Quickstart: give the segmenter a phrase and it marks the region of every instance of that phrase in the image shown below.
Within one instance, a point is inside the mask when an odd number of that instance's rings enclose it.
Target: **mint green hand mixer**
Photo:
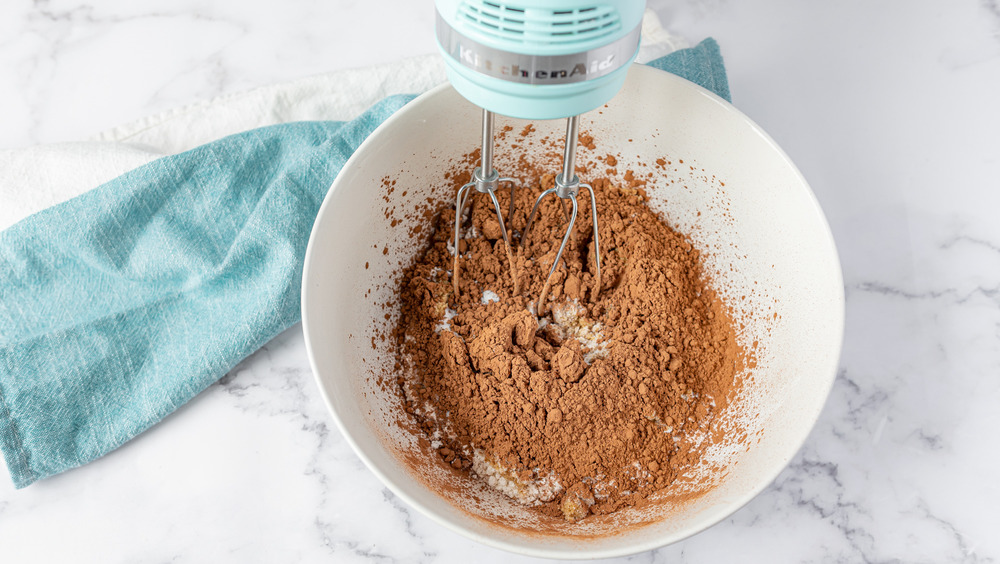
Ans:
[[[456,194],[456,214],[454,238],[456,298],[460,233],[465,209],[471,200],[472,190],[489,196],[509,253],[514,209],[514,180],[500,175],[493,165],[493,137],[494,113],[525,119],[567,119],[562,171],[556,175],[554,187],[543,191],[537,198],[520,239],[522,244],[530,231],[541,201],[551,193],[572,204],[566,230],[548,275],[554,274],[572,231],[578,212],[577,194],[582,186],[589,191],[596,257],[596,281],[599,289],[601,262],[594,188],[581,182],[574,169],[580,115],[606,103],[622,88],[628,67],[638,51],[645,0],[516,0],[509,2],[478,0],[436,0],[436,30],[438,43],[446,62],[449,81],[462,96],[483,109],[481,163],[474,170],[471,181]],[[505,224],[495,192],[501,183],[511,185],[510,209]],[[546,292],[544,288],[539,298],[539,311]]]

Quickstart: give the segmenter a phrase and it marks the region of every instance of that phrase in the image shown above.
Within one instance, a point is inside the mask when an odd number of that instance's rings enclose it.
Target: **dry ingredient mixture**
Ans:
[[[405,272],[401,292],[401,317],[394,334],[405,408],[433,444],[444,464],[476,475],[504,493],[548,515],[574,521],[646,502],[655,493],[665,491],[681,472],[695,464],[709,442],[709,424],[726,405],[745,358],[726,308],[709,285],[697,251],[684,236],[661,221],[647,205],[643,183],[628,172],[621,186],[601,177],[592,181],[597,197],[603,272],[597,299],[592,301],[595,265],[589,197],[581,190],[580,212],[560,269],[554,274],[544,309],[535,305],[566,225],[558,198],[547,199],[523,249],[513,248],[517,293],[500,228],[487,198],[474,199],[460,248],[459,295],[453,290],[451,243],[454,209],[441,209],[429,246]],[[516,192],[514,228],[520,234],[538,191],[553,186],[554,176],[522,159],[520,175],[536,181]],[[468,173],[450,174],[456,190],[468,180]],[[500,191],[501,210],[507,210],[507,191]],[[600,164],[617,165],[614,155]]]

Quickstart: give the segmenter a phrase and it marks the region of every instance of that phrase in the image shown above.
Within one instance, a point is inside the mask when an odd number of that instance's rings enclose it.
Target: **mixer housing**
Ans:
[[[617,93],[624,81],[628,65],[633,61],[638,50],[644,0],[517,0],[510,2],[483,0],[437,0],[436,30],[438,43],[446,62],[449,80],[459,93],[478,106],[493,112],[524,119],[555,119],[578,115],[604,104]]]

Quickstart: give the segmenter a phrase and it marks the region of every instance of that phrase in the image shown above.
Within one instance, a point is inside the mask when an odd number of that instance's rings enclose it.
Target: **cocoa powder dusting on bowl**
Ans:
[[[454,209],[441,209],[429,246],[403,274],[401,313],[394,333],[405,409],[437,450],[442,463],[486,480],[491,486],[551,517],[574,521],[644,503],[654,494],[665,493],[681,474],[696,465],[711,440],[711,421],[727,406],[746,358],[725,305],[710,286],[699,253],[684,236],[660,220],[647,205],[642,182],[630,176],[621,187],[604,178],[595,179],[603,269],[602,280],[597,281],[589,197],[581,190],[580,212],[560,267],[553,276],[544,308],[535,305],[565,228],[562,208],[555,197],[544,201],[530,237],[514,258],[518,280],[514,281],[498,223],[487,198],[475,198],[458,250],[461,273],[457,297],[453,289],[451,243]],[[520,234],[538,191],[552,186],[555,177],[522,160],[521,177],[533,178],[535,189],[517,189],[513,227]],[[469,176],[456,170],[448,176],[458,189]],[[498,193],[501,210],[507,210],[508,192]]]

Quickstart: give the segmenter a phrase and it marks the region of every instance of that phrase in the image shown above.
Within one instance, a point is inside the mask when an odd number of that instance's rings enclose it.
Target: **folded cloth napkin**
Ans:
[[[328,188],[352,152],[383,121],[414,96],[396,95],[383,99],[353,120],[300,122],[264,127],[229,136],[140,166],[80,196],[44,210],[0,233],[0,445],[14,484],[19,488],[100,457],[137,435],[192,398],[281,331],[300,320],[300,280],[305,249],[312,223]],[[696,47],[675,52],[648,64],[687,78],[729,100],[728,83],[717,44],[709,38]]]

